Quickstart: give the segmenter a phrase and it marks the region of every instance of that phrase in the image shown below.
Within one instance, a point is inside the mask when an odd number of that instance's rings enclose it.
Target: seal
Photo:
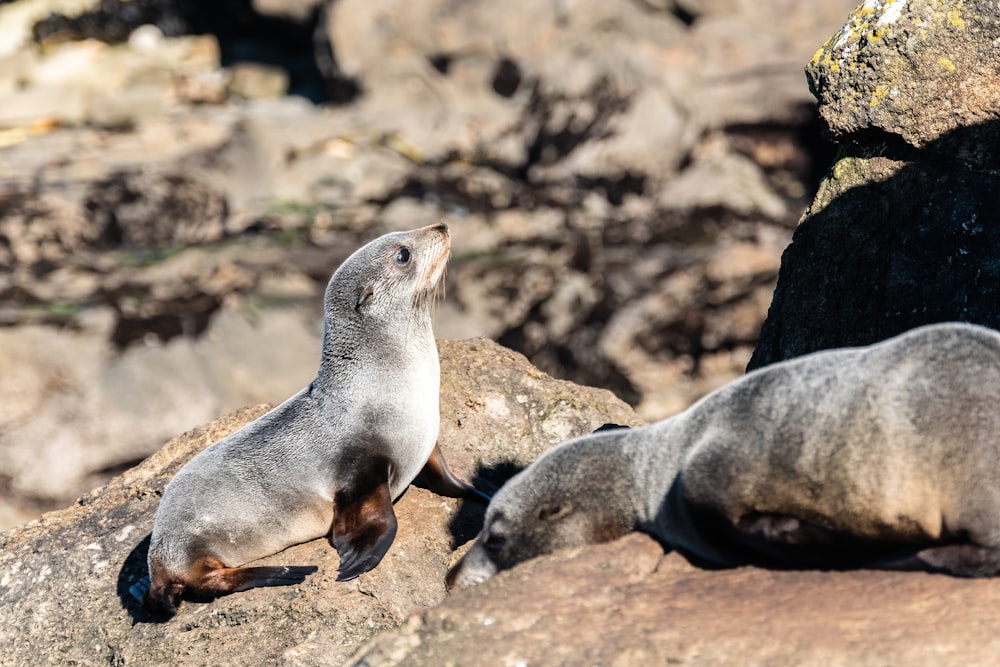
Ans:
[[[730,567],[748,564],[779,568],[875,568],[931,571],[971,577],[1000,575],[1000,333],[960,322],[925,326],[868,347],[828,350],[761,368],[714,392],[672,418],[632,430],[610,430],[571,440],[549,451],[503,486],[489,505],[481,533],[445,579],[450,588],[473,585],[524,560],[562,548],[612,540],[632,530],[645,532],[702,567]]]
[[[416,477],[437,494],[488,501],[489,497],[452,475],[436,442],[439,428],[439,363],[429,310],[451,251],[448,226],[439,224],[408,232],[391,233],[374,240],[353,253],[334,273],[325,291],[322,354],[318,374],[311,384],[276,408],[198,454],[179,471],[166,488],[155,517],[148,554],[149,584],[143,600],[148,611],[172,614],[181,599],[208,599],[253,587],[298,584],[316,567],[243,567],[246,563],[278,552],[292,545],[327,535],[340,556],[338,581],[350,580],[376,566],[392,544],[397,526],[392,504]]]

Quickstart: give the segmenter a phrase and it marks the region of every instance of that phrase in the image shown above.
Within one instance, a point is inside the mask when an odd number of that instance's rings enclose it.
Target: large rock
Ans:
[[[848,22],[817,51],[807,69],[813,91],[820,102],[820,112],[830,131],[838,140],[871,130],[901,139],[912,147],[924,148],[960,127],[969,127],[996,120],[1000,90],[996,81],[1000,48],[997,38],[1000,22],[995,5],[984,0],[913,0],[902,4],[893,0],[868,0],[854,11]],[[953,147],[959,157],[974,146],[969,142]]]
[[[1000,91],[996,83],[1000,56],[1000,19],[993,4],[982,2],[870,2],[858,7],[846,25],[817,52],[807,70],[830,134],[841,144],[840,153],[785,251],[773,300],[751,363],[752,368],[819,349],[875,342],[924,323],[951,320],[971,321],[1000,329],[1000,177],[994,168],[1000,158]]]
[[[674,553],[665,555],[655,540],[633,533],[611,544],[567,550],[522,564],[474,588],[454,592],[440,605],[413,613],[398,629],[380,634],[356,652],[346,664],[355,667],[434,667],[438,665],[677,665],[707,667],[715,665],[829,667],[896,665],[947,667],[994,664],[1000,648],[1000,623],[992,612],[1000,598],[1000,580],[964,580],[922,573],[855,572],[777,572],[748,567],[717,571],[699,570]]]
[[[321,538],[263,560],[275,564],[316,564],[320,570],[299,587],[252,590],[204,604],[185,603],[171,621],[153,624],[127,591],[145,572],[145,552],[157,501],[170,477],[200,450],[264,412],[265,406],[246,409],[178,437],[144,462],[79,500],[75,507],[53,513],[0,536],[0,640],[5,664],[239,665],[244,664],[336,665],[379,630],[396,627],[413,608],[435,604],[445,596],[443,580],[452,550],[477,532],[483,510],[412,487],[396,505],[400,528],[394,544],[379,567],[351,583],[336,583],[337,557],[329,543]],[[442,447],[455,472],[494,486],[563,438],[589,432],[606,422],[637,424],[635,413],[605,390],[583,388],[545,376],[516,354],[485,340],[466,342],[441,341],[442,373]]]

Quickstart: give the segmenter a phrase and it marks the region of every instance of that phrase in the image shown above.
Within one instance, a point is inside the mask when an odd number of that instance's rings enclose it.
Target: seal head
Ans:
[[[632,530],[636,523],[635,500],[632,490],[633,477],[627,456],[620,446],[627,429],[587,437],[565,443],[547,452],[528,468],[514,476],[497,493],[488,508],[483,528],[471,547],[446,576],[446,585],[451,588],[474,585],[521,562],[559,549],[614,540]]]

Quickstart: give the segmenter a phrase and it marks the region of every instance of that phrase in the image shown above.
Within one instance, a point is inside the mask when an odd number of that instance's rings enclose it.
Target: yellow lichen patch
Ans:
[[[837,159],[830,172],[830,180],[837,181],[850,181],[857,180],[858,175],[864,172],[865,160],[855,157],[843,156]]]
[[[949,24],[960,30],[965,28],[965,22],[961,14],[964,3],[960,2],[956,4],[955,8],[949,11],[947,16]]]
[[[815,53],[812,59],[812,63],[820,66],[820,68],[828,70],[830,72],[839,72],[840,66],[839,62],[833,58],[832,52],[825,46],[824,46]]]
[[[952,72],[956,70],[956,67],[952,61],[946,57],[940,57],[937,62],[939,66],[948,71],[948,72]]]
[[[833,167],[831,175],[833,179],[838,180],[844,178],[848,172],[847,159],[843,159],[835,163]]]
[[[871,99],[869,103],[869,108],[873,108],[881,104],[889,95],[889,89],[887,86],[879,84],[876,88],[872,95]]]

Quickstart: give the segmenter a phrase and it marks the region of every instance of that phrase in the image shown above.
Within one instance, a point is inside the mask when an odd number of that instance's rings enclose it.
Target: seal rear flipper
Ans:
[[[974,544],[952,544],[927,548],[916,553],[912,558],[899,561],[886,569],[921,569],[963,577],[991,577],[1000,574],[1000,549],[993,547],[985,547]],[[924,567],[913,567],[915,563]]]
[[[475,500],[485,505],[489,504],[491,497],[470,484],[460,480],[452,473],[445,460],[438,444],[435,444],[434,448],[425,465],[414,481],[418,485],[442,496]]]
[[[331,541],[340,556],[340,565],[336,581],[346,581],[357,577],[378,565],[393,542],[397,529],[397,521],[393,510],[389,485],[387,480],[378,486],[367,496],[345,502],[341,492],[337,496]]]
[[[149,612],[173,615],[181,598],[205,601],[225,595],[258,587],[295,585],[303,582],[306,576],[316,571],[317,566],[266,566],[229,568],[215,557],[204,557],[198,559],[183,576],[154,577],[144,599],[144,606]]]

